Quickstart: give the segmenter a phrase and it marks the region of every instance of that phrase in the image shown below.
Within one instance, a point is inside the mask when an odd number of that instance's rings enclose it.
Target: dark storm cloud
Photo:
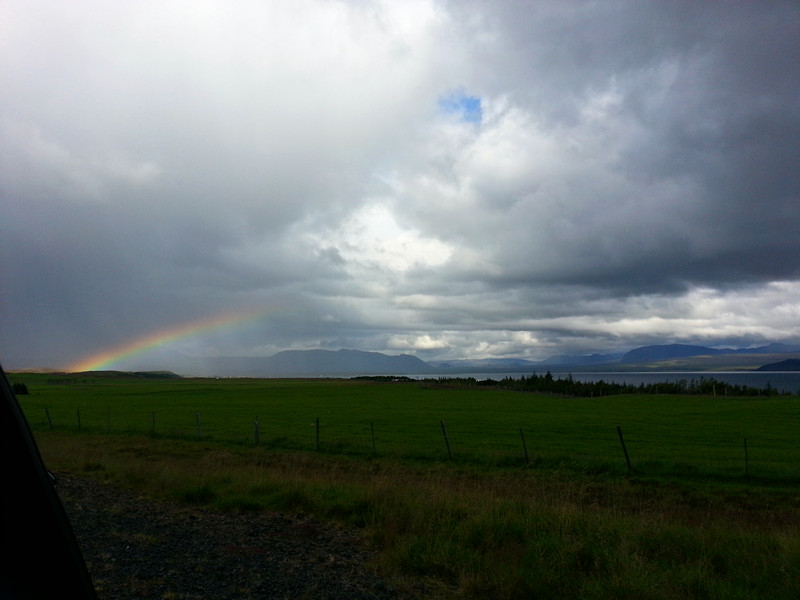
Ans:
[[[263,309],[266,316],[234,331],[186,340],[150,358],[269,354],[287,348],[346,347],[437,356],[543,356],[660,341],[751,342],[798,337],[798,273],[800,106],[800,8],[791,3],[678,3],[352,2],[241,3],[143,2],[125,6],[90,2],[5,2],[0,9],[3,95],[0,101],[2,229],[2,360],[17,366],[59,366],[149,332],[229,311]]]
[[[504,231],[492,257],[500,283],[553,282],[597,285],[615,289],[671,293],[694,284],[722,285],[796,277],[799,269],[793,257],[800,216],[796,203],[800,177],[793,165],[800,142],[800,122],[798,41],[790,24],[799,22],[797,6],[729,5],[724,11],[697,4],[648,4],[608,3],[585,6],[544,4],[532,10],[545,18],[523,19],[515,4],[486,19],[495,29],[482,48],[491,63],[500,65],[490,81],[495,88],[509,90],[511,107],[506,116],[520,139],[508,154],[522,156],[515,188],[508,181],[474,184],[476,167],[474,159],[454,187],[471,185],[476,195],[484,198],[499,186],[510,209],[476,221]],[[471,144],[472,158],[485,143],[495,157],[501,151],[488,136]],[[551,163],[537,176],[536,167],[544,154]],[[528,127],[528,139],[517,132]],[[488,211],[498,206],[493,198]],[[476,234],[468,224],[463,230]]]

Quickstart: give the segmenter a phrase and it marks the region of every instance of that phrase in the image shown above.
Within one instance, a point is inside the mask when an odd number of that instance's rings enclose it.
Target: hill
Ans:
[[[432,371],[431,366],[418,358],[407,354],[392,356],[379,353],[345,349],[336,351],[321,350],[289,351],[280,352],[261,361],[261,370],[263,374],[276,376],[287,375],[308,375],[312,376],[329,375],[374,374],[395,374],[428,373]]]
[[[791,358],[779,362],[766,364],[756,369],[758,371],[800,371],[800,359],[795,358]]]
[[[669,360],[697,356],[710,356],[724,354],[727,352],[721,350],[700,346],[681,344],[668,344],[666,345],[656,345],[640,347],[630,351],[623,355],[620,362],[628,364],[643,363],[664,360]]]
[[[632,350],[624,355],[616,366],[608,365],[609,370],[636,370],[641,369],[657,371],[695,370],[699,371],[712,370],[754,370],[770,361],[776,362],[782,359],[798,358],[797,345],[771,344],[765,346],[752,348],[726,348],[720,349],[694,345],[676,344],[662,345],[646,346]]]

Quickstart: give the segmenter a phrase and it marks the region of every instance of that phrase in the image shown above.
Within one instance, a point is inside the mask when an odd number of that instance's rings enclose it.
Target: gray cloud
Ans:
[[[230,354],[260,355],[288,348],[351,347],[432,357],[525,356],[612,349],[659,341],[700,341],[714,345],[798,338],[798,273],[800,105],[800,44],[794,31],[800,12],[794,4],[603,3],[359,2],[236,3],[144,2],[123,6],[87,0],[79,2],[5,2],[0,9],[3,96],[0,100],[0,194],[3,210],[0,359],[8,366],[62,366],[160,330],[230,312],[261,309],[263,316],[243,326],[188,337],[139,357],[137,365]]]

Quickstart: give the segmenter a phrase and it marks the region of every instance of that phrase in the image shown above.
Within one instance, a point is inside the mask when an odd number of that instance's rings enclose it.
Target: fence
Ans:
[[[479,423],[457,420],[455,426],[444,418],[432,419],[422,428],[418,418],[412,424],[399,421],[361,419],[347,422],[330,415],[327,420],[314,415],[288,427],[285,419],[271,423],[264,415],[232,419],[230,413],[225,417],[208,418],[199,411],[190,411],[180,414],[173,410],[160,414],[156,411],[132,413],[128,410],[117,413],[109,406],[102,411],[45,407],[39,419],[28,415],[33,430],[52,430],[99,434],[145,435],[156,437],[217,442],[277,449],[311,450],[328,453],[379,456],[500,465],[525,465],[595,471],[654,473],[741,476],[787,479],[800,476],[800,452],[783,437],[757,436],[735,436],[718,431],[707,431],[699,438],[694,431],[671,430],[654,436],[652,431],[640,431],[615,424],[540,429],[509,424],[488,428]]]

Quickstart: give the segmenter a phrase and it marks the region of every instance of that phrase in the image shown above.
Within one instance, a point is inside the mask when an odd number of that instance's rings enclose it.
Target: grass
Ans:
[[[368,458],[300,451],[237,447],[217,443],[43,431],[36,436],[48,467],[98,477],[163,498],[238,513],[268,509],[303,514],[362,528],[367,539],[379,552],[377,566],[399,589],[425,597],[452,598],[764,598],[791,597],[800,587],[800,502],[796,489],[728,483],[668,482],[550,470],[485,467],[447,462],[437,463],[390,458]]]
[[[33,429],[78,430],[93,433],[147,434],[157,437],[210,440],[245,445],[254,443],[254,421],[258,420],[260,442],[268,447],[304,450],[317,448],[316,425],[318,418],[320,450],[348,455],[401,457],[418,460],[441,460],[449,458],[440,423],[445,422],[454,461],[495,465],[519,464],[525,457],[522,441],[523,434],[530,462],[539,466],[625,473],[626,465],[615,426],[620,425],[634,469],[656,473],[735,477],[747,472],[750,476],[793,479],[800,476],[800,444],[796,444],[796,424],[800,418],[800,404],[795,397],[721,398],[690,396],[625,395],[600,398],[563,398],[500,390],[464,389],[439,389],[417,383],[380,383],[348,380],[303,380],[199,379],[165,380],[74,377],[60,378],[44,375],[17,376],[32,392],[20,400]]]
[[[797,482],[796,398],[727,399],[661,396],[566,399],[514,393],[344,381],[227,380],[50,382],[24,377],[32,395],[20,398],[49,468],[103,478],[160,497],[242,514],[267,509],[298,513],[362,528],[368,541],[379,551],[376,566],[401,590],[425,598],[793,598],[800,592],[800,499]],[[637,471],[628,475],[614,425],[620,424]],[[448,461],[438,420],[446,420],[455,458]],[[256,448],[250,434],[255,414],[268,430]],[[321,452],[314,452],[314,418],[322,421]],[[749,439],[750,475],[744,476],[742,438]],[[519,428],[523,426],[532,461],[523,462]],[[369,424],[375,423],[378,452],[372,454]],[[148,414],[157,411],[157,432],[148,431]],[[194,412],[201,412],[203,435],[197,436]],[[70,420],[81,409],[82,429]],[[108,405],[112,407],[111,428],[104,422]],[[47,423],[44,407],[49,408],[55,427]]]

